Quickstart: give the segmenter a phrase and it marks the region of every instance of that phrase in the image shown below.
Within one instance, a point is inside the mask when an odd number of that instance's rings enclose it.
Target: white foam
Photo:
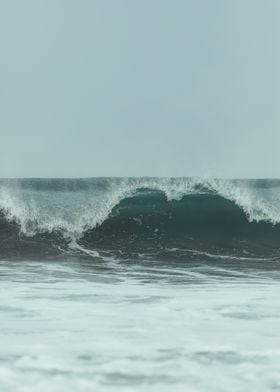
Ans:
[[[189,268],[174,271],[174,267],[156,270],[138,267],[136,272],[134,266],[126,264],[122,270],[112,269],[111,265],[106,269],[96,269],[91,265],[80,263],[2,262],[0,266],[6,273],[0,275],[1,315],[0,348],[0,378],[1,392],[50,392],[86,391],[181,392],[212,392],[223,391],[232,392],[248,390],[261,391],[278,390],[280,354],[279,347],[279,308],[280,304],[279,283],[267,273],[263,277],[240,275],[236,278],[215,275],[215,269],[202,270]]]

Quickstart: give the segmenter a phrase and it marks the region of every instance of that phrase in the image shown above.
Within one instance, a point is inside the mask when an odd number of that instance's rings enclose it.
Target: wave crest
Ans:
[[[280,186],[279,181],[255,181],[190,178],[120,178],[101,179],[57,180],[2,180],[0,184],[0,208],[8,221],[15,222],[19,225],[21,232],[27,236],[33,236],[39,233],[60,231],[66,237],[80,239],[87,230],[96,228],[106,221],[114,209],[123,200],[145,192],[158,191],[164,193],[167,201],[180,200],[187,195],[210,194],[217,195],[236,204],[246,215],[250,222],[259,222],[263,221],[275,224],[280,223]]]

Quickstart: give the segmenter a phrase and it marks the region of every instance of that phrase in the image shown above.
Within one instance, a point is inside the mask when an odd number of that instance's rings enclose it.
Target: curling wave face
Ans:
[[[97,178],[93,179],[36,179],[0,180],[0,258],[6,257],[57,255],[71,250],[91,252],[98,251],[116,252],[124,257],[131,254],[174,254],[196,254],[200,252],[215,254],[236,254],[273,255],[278,252],[280,241],[280,180],[228,180],[189,178]]]

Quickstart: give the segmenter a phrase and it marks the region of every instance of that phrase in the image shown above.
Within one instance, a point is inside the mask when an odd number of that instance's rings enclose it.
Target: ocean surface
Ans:
[[[92,179],[0,179],[0,392],[63,391],[185,391],[280,391],[280,180],[229,180],[190,178],[96,178]]]

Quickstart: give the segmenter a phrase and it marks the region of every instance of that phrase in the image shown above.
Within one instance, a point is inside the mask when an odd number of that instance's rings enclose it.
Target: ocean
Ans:
[[[232,180],[193,178],[93,178],[85,179],[0,179],[0,392],[59,391],[152,391],[243,391],[248,388],[257,391],[280,391],[280,180]]]

